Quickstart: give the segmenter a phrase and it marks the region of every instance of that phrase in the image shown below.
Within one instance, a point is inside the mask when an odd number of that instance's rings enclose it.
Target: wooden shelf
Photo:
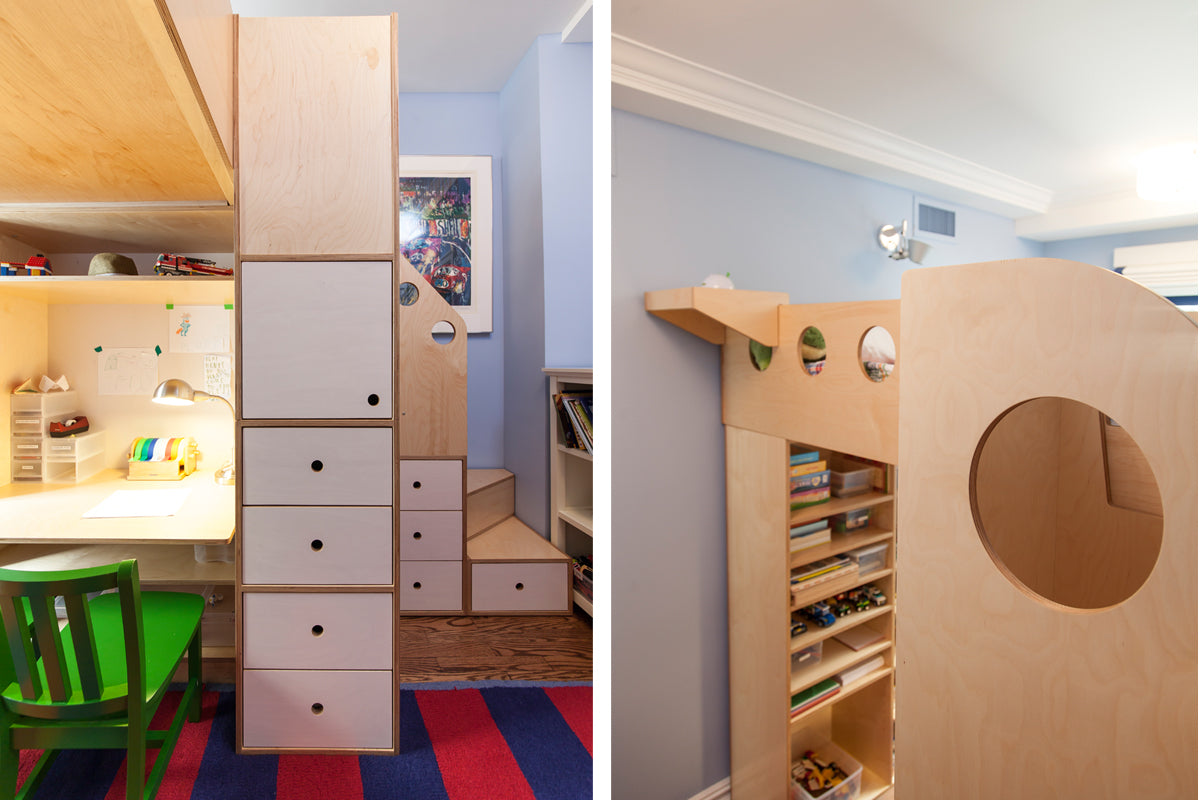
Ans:
[[[891,639],[884,639],[856,651],[835,640],[827,640],[823,646],[823,655],[819,662],[805,667],[791,674],[789,694],[789,702],[792,695],[890,649],[892,645]]]
[[[838,619],[833,625],[823,628],[810,624],[810,629],[804,633],[791,638],[789,652],[794,653],[816,643],[830,638],[848,629],[855,627],[875,618],[892,613],[893,605],[889,604],[885,606],[872,608],[862,612],[856,612]]]
[[[889,568],[864,574],[856,572],[843,578],[835,579],[806,589],[801,592],[792,595],[790,610],[795,611],[803,607],[864,584],[879,580],[892,574],[893,570]]]
[[[779,346],[778,307],[788,303],[787,293],[719,289],[700,286],[645,292],[645,307],[647,311],[711,343],[724,344],[726,326],[767,346]]]
[[[559,510],[558,514],[559,518],[591,537],[593,534],[593,509],[581,507],[567,507]]]
[[[61,276],[37,277],[0,277],[0,296],[28,299],[53,305],[66,304],[155,304],[180,303],[210,305],[232,304],[234,300],[234,278],[147,275],[119,277]]]
[[[579,591],[573,589],[573,596],[575,605],[579,606],[582,610],[590,616],[593,616],[593,609],[591,601],[587,600]]]
[[[880,542],[891,540],[894,534],[892,530],[885,530],[868,526],[863,530],[850,533],[832,533],[831,542],[792,553],[790,565],[792,569],[837,554]]]
[[[559,450],[571,457],[577,458],[589,462],[593,462],[593,456],[585,450],[581,450],[577,448],[572,448],[560,443],[557,446]]]
[[[832,497],[829,501],[792,511],[789,520],[789,525],[794,526],[811,522],[837,514],[878,505],[895,499],[893,494],[876,491],[869,492],[848,497]]]
[[[877,681],[891,675],[893,671],[893,667],[881,667],[860,679],[842,687],[840,691],[790,720],[789,727],[793,732],[808,719],[822,710],[853,695]]]

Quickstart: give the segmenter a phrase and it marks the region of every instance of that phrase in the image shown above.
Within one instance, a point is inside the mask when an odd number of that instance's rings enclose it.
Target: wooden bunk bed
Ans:
[[[1156,295],[1106,269],[1052,259],[1028,259],[905,272],[900,301],[788,305],[785,294],[696,288],[646,293],[646,310],[722,346],[723,421],[726,426],[732,797],[790,798],[792,763],[815,742],[831,742],[862,765],[861,798],[1002,797],[1117,796],[1148,791],[1154,796],[1190,796],[1196,790],[1196,499],[1197,376],[1196,323]],[[811,450],[836,464],[845,456],[879,462],[872,493],[794,511],[788,505],[788,454]],[[887,605],[794,636],[795,608],[868,581],[882,589]],[[787,588],[796,571],[821,558],[881,542],[889,545],[883,566],[793,594]],[[789,527],[864,505],[873,508],[869,527],[799,553],[788,551]],[[899,334],[894,370],[882,382],[870,380],[857,347],[873,325]],[[797,714],[788,709],[797,694],[878,654],[884,662]],[[823,331],[827,360],[816,376],[804,368],[798,351],[801,332],[810,325]],[[876,642],[857,652],[842,645],[838,634],[854,627],[873,631]],[[765,371],[751,357],[751,340],[775,348]],[[793,669],[793,658],[819,642],[823,656]]]

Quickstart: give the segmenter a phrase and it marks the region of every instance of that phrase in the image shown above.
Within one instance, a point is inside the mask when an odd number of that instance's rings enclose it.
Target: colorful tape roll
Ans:
[[[177,460],[186,437],[157,438],[153,437],[139,437],[134,439],[131,445],[129,457],[129,461],[172,461]]]

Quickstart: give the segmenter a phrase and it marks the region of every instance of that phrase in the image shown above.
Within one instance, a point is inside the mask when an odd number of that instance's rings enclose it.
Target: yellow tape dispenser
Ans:
[[[128,480],[180,480],[195,471],[197,446],[192,437],[153,438],[139,437],[134,439],[130,447],[128,461],[129,469]]]

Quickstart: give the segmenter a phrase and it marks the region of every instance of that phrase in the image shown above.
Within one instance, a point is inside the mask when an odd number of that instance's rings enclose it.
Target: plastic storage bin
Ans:
[[[811,744],[802,740],[798,749],[800,753],[810,750],[823,760],[836,763],[847,775],[847,779],[838,785],[817,794],[810,794],[796,779],[796,766],[798,762],[793,762],[793,777],[791,781],[791,800],[855,800],[860,795],[863,766],[843,750],[831,742],[816,740]]]
[[[871,489],[873,468],[866,468],[843,472],[835,470],[831,470],[831,479],[830,483],[832,494],[839,497],[851,496],[867,492]]]
[[[867,527],[871,514],[871,508],[861,508],[844,513],[834,515],[829,519],[834,532],[843,533],[862,529]]]
[[[860,575],[886,568],[888,542],[858,548],[845,554],[858,564]]]
[[[48,482],[77,482],[85,480],[103,469],[104,455],[104,431],[90,431],[90,432],[57,439],[48,438],[43,440],[43,481]]]
[[[817,642],[792,654],[791,659],[791,668],[793,672],[800,669],[816,664],[820,662],[823,654],[823,642]]]

